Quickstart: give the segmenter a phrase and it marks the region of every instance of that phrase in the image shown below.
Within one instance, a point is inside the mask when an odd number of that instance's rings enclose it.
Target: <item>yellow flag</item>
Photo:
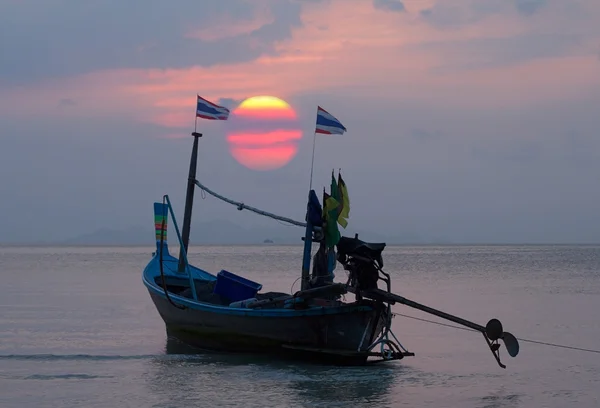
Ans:
[[[339,196],[341,200],[341,210],[338,219],[338,223],[345,229],[348,223],[347,220],[348,216],[349,218],[350,204],[347,187],[343,179],[342,178],[341,173],[338,173],[338,180],[337,185],[339,192]]]

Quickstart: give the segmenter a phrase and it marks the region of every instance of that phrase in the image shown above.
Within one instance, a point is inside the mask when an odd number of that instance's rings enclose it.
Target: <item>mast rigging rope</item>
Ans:
[[[205,186],[197,180],[193,182],[203,191],[211,195],[216,198],[235,206],[240,210],[246,209],[257,214],[288,223],[289,224],[301,227],[306,227],[307,224],[304,222],[299,222],[287,217],[279,216],[275,214],[267,212],[245,204],[242,202],[238,202],[225,197],[211,190]]]
[[[517,338],[520,342],[525,342],[550,346],[553,347],[569,349],[587,352],[600,354],[600,350],[589,349],[572,346],[564,345],[533,340],[521,338]],[[449,324],[438,322],[431,320],[420,318],[399,313],[395,312],[391,314],[425,322],[439,325],[452,328],[476,332],[476,330],[464,327],[457,326]]]

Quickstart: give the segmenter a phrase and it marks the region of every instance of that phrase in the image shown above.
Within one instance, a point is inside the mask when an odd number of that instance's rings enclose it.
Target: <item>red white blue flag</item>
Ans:
[[[339,120],[318,105],[318,107],[315,133],[328,134],[343,134],[347,129],[343,126]]]
[[[227,120],[230,112],[227,108],[217,105],[197,95],[197,104],[196,117],[212,120]]]

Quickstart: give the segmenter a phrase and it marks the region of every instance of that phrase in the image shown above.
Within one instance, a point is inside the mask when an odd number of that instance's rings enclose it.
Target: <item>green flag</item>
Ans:
[[[336,245],[339,241],[341,237],[337,224],[339,202],[332,196],[326,193],[324,188],[323,195],[323,217],[325,224],[324,229],[326,246],[330,248]]]

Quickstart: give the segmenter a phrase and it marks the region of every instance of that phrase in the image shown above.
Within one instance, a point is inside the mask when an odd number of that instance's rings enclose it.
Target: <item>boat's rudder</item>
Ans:
[[[157,251],[161,251],[161,241],[162,243],[163,255],[168,254],[167,234],[168,216],[168,205],[161,203],[154,203],[154,217],[155,225],[156,243]]]

